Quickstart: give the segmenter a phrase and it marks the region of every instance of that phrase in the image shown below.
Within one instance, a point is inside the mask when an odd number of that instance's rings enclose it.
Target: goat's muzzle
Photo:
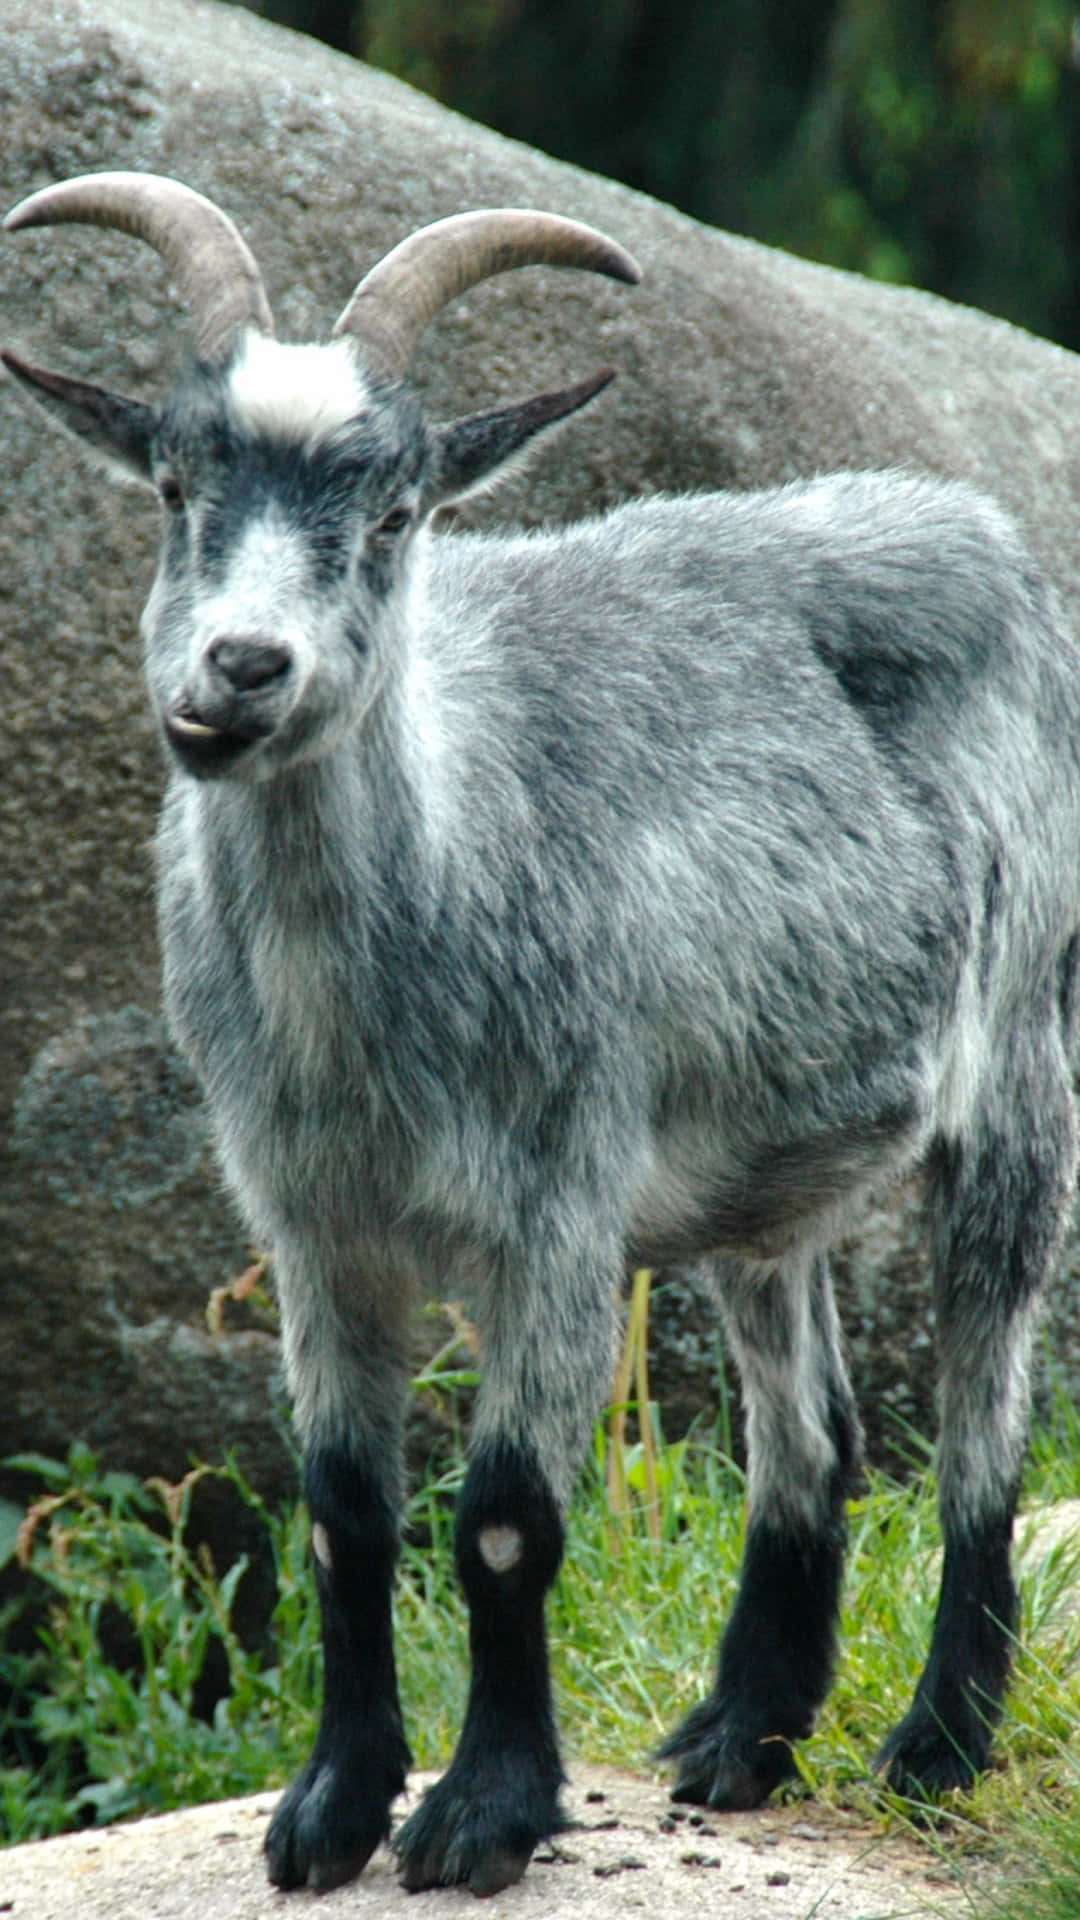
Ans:
[[[207,650],[206,659],[211,672],[237,693],[253,692],[281,679],[292,666],[292,653],[288,647],[258,638],[226,635],[215,639]]]
[[[194,678],[164,715],[164,728],[171,747],[188,771],[207,778],[227,771],[249,749],[276,730],[282,716],[282,698],[294,664],[290,648],[259,636],[220,635],[207,646]]]

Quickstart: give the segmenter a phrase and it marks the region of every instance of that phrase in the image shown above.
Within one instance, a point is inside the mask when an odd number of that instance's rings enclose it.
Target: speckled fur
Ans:
[[[425,524],[438,504],[491,470],[519,454],[533,428],[428,425],[406,390],[356,374],[356,413],[339,418],[326,380],[306,430],[294,380],[279,408],[252,402],[250,355],[242,377],[204,370],[147,418],[137,469],[173,490],[161,570],[143,622],[150,694],[176,757],[158,836],[159,907],[168,1016],[205,1086],[224,1171],[256,1234],[275,1249],[289,1378],[305,1448],[324,1609],[328,1701],[315,1755],[277,1813],[268,1845],[274,1879],[325,1885],[358,1869],[385,1831],[406,1758],[388,1628],[409,1304],[424,1293],[471,1295],[486,1359],[457,1546],[472,1617],[474,1682],[458,1758],[398,1841],[407,1885],[459,1880],[487,1893],[520,1874],[538,1837],[558,1825],[558,1763],[541,1620],[575,1472],[610,1379],[617,1290],[627,1262],[711,1258],[748,1401],[751,1509],[746,1568],[712,1693],[670,1741],[680,1796],[717,1806],[754,1804],[784,1777],[829,1683],[846,1495],[859,1447],[825,1256],[867,1195],[920,1163],[930,1169],[943,1375],[942,1500],[947,1567],[932,1653],[911,1712],[882,1755],[894,1784],[920,1792],[965,1781],[983,1763],[1004,1687],[1014,1598],[1008,1566],[1035,1302],[1058,1248],[1077,1158],[1070,1072],[1080,900],[1080,656],[1000,513],[962,486],[901,474],[833,476],[758,495],[647,500],[558,533],[440,537]],[[285,647],[287,667],[248,692],[224,685],[212,651],[223,635],[241,648]],[[215,757],[168,729],[175,712],[202,715]],[[140,418],[125,414],[121,455],[131,463]],[[512,1527],[521,1553],[484,1555]]]

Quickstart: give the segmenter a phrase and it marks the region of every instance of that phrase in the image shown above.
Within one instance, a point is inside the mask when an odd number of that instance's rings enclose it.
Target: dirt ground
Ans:
[[[884,1920],[928,1920],[960,1912],[964,1894],[931,1852],[901,1833],[883,1837],[856,1817],[816,1808],[811,1801],[752,1814],[719,1817],[673,1807],[663,1786],[609,1769],[577,1768],[565,1801],[576,1825],[537,1852],[523,1881],[478,1907],[470,1893],[455,1889],[410,1895],[398,1885],[391,1856],[381,1849],[357,1882],[329,1893],[279,1893],[266,1882],[260,1846],[275,1796],[261,1795],[22,1846],[0,1854],[0,1914],[20,1920],[305,1920],[394,1920],[465,1920],[474,1913],[509,1920],[617,1920],[644,1915],[681,1920]],[[431,1775],[411,1782],[412,1801]]]
[[[478,1906],[469,1892],[453,1889],[410,1895],[399,1886],[390,1854],[381,1849],[357,1882],[329,1893],[279,1893],[266,1881],[260,1846],[276,1796],[262,1794],[0,1851],[0,1920],[228,1920],[435,1920],[540,1920],[761,1920],[972,1920],[971,1894],[993,1869],[964,1860],[953,1874],[947,1858],[901,1829],[886,1835],[859,1816],[803,1802],[743,1815],[720,1816],[672,1806],[664,1784],[611,1769],[574,1765],[564,1800],[574,1825],[554,1843],[539,1848],[522,1882]],[[1080,1501],[1065,1501],[1044,1512],[1026,1515],[1017,1527],[1020,1568],[1036,1569],[1051,1549],[1080,1539]],[[403,1819],[433,1775],[417,1774],[397,1814]]]

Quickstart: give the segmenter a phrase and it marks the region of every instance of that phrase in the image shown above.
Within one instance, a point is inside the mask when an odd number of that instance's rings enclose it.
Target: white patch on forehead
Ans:
[[[322,344],[288,344],[251,331],[244,337],[229,376],[229,400],[241,423],[251,430],[281,438],[310,442],[337,431],[363,411],[369,401],[369,386],[358,364],[353,343],[344,338]]]

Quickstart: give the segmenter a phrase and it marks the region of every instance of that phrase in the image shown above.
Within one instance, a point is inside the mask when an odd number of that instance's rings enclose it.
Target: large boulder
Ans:
[[[237,218],[260,257],[284,335],[327,330],[362,269],[412,227],[459,208],[505,203],[549,207],[606,228],[642,260],[646,280],[634,293],[583,275],[524,272],[488,284],[451,307],[427,338],[415,371],[437,414],[618,366],[617,386],[553,446],[527,480],[471,515],[555,520],[657,488],[746,487],[832,467],[912,463],[975,479],[1018,515],[1036,553],[1080,615],[1080,366],[1070,355],[974,313],[819,268],[701,227],[657,203],[494,136],[389,79],[233,8],[178,0],[7,0],[0,64],[6,203],[49,180],[100,167],[171,172],[207,192]],[[257,1314],[208,1329],[206,1297],[252,1258],[212,1171],[197,1094],[161,1028],[148,846],[163,774],[140,688],[135,617],[151,575],[157,530],[152,506],[112,485],[7,394],[1,394],[0,557],[4,673],[0,795],[0,1352],[4,1357],[0,1456],[26,1446],[57,1454],[77,1435],[129,1467],[168,1472],[231,1447],[271,1492],[292,1474],[280,1403],[269,1390],[276,1355],[272,1325]],[[137,392],[159,391],[188,343],[185,315],[154,256],[122,238],[69,229],[0,245],[0,338],[32,356]],[[926,1421],[928,1323],[911,1211],[885,1210],[845,1264],[846,1308],[859,1377],[881,1433],[881,1407]],[[671,1338],[656,1360],[676,1417],[700,1404],[702,1366],[711,1380],[715,1326],[691,1290],[672,1288]],[[1058,1295],[1051,1324],[1065,1364],[1079,1367],[1073,1280]]]

